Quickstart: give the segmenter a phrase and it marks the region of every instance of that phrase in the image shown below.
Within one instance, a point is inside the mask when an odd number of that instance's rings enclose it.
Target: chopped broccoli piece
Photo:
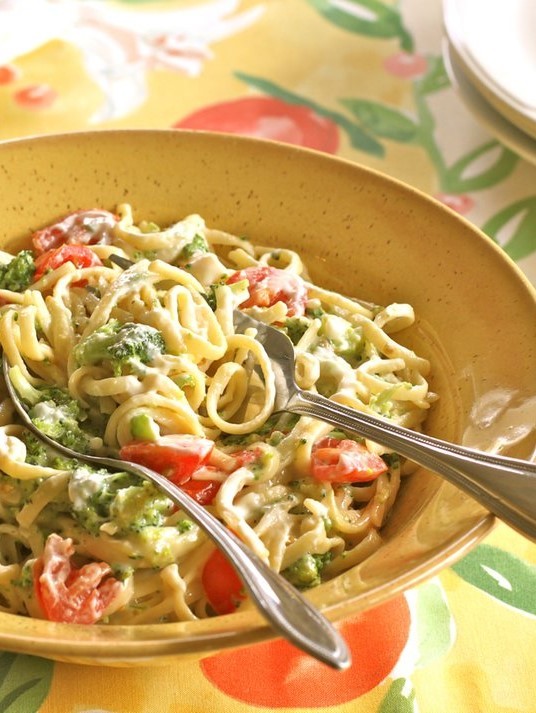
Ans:
[[[50,387],[36,388],[29,383],[22,373],[19,367],[15,366],[10,370],[9,375],[14,387],[23,401],[31,407],[28,412],[30,418],[38,429],[54,440],[76,451],[83,453],[88,452],[91,436],[80,427],[80,421],[86,420],[87,415],[78,402],[70,396],[68,392],[58,387]],[[33,451],[29,457],[41,462],[45,456],[32,447]]]
[[[74,470],[78,465],[77,459],[70,459],[59,455],[51,448],[38,439],[32,432],[25,432],[21,438],[26,446],[26,463],[47,467],[51,467],[60,470]]]
[[[134,252],[134,259],[136,262],[144,259],[151,260],[155,260],[157,257],[157,251],[153,250],[143,251],[139,250]]]
[[[336,355],[342,358],[354,368],[359,365],[362,359],[366,341],[363,335],[363,331],[361,327],[354,327],[346,320],[336,315],[326,313],[322,319],[322,324],[318,334],[321,337],[325,337]]]
[[[111,519],[118,527],[120,532],[139,532],[147,527],[154,526],[158,527],[163,525],[166,517],[171,513],[172,505],[171,501],[164,495],[149,481],[143,481],[140,485],[132,486],[118,490],[110,508]]]
[[[31,590],[34,585],[34,578],[33,566],[31,561],[27,561],[21,568],[19,578],[10,580],[12,585],[24,589]]]
[[[31,284],[35,271],[35,264],[33,255],[30,250],[21,250],[9,263],[0,266],[0,288],[20,292],[24,291]]]
[[[177,529],[181,534],[190,530],[194,527],[194,523],[190,520],[186,519],[182,519],[176,524]]]
[[[340,356],[353,366],[357,366],[360,362],[362,358],[363,351],[365,344],[362,332],[362,330],[358,328],[349,328],[345,334],[343,339],[338,343],[334,343],[334,349],[336,354]]]
[[[46,385],[38,388],[32,386],[23,374],[19,366],[17,365],[9,369],[9,376],[13,386],[23,401],[30,406],[34,406],[42,402],[52,402],[60,406],[65,406],[68,411],[72,413],[73,417],[83,421],[86,417],[77,401],[73,399],[67,391],[59,387]]]
[[[118,320],[112,319],[108,323],[91,334],[77,345],[74,350],[75,359],[80,366],[109,362],[115,375],[120,375],[127,371],[138,373],[143,370],[143,365],[150,363],[158,355],[165,352],[165,341],[160,331],[148,325],[128,322],[122,325]]]
[[[203,296],[209,305],[213,312],[217,309],[216,289],[217,287],[223,284],[225,284],[225,280],[221,280],[214,283],[209,286],[206,291]]]
[[[181,374],[173,378],[173,380],[179,388],[183,389],[186,387],[194,387],[196,384],[196,380],[191,374],[185,373],[186,374]]]
[[[320,318],[326,313],[323,309],[319,307],[314,307],[316,308],[306,308],[305,312],[306,316],[310,317],[311,318]]]
[[[85,453],[89,452],[90,436],[80,426],[78,419],[81,413],[80,405],[72,399],[68,402],[60,403],[50,400],[40,401],[29,410],[28,414],[35,426],[50,438],[79,453]]]
[[[195,253],[204,253],[208,252],[208,245],[204,237],[198,234],[196,234],[190,243],[184,246],[180,254],[180,258],[187,260],[191,258]]]
[[[150,441],[154,441],[159,437],[160,433],[158,425],[151,417],[144,413],[138,414],[133,417],[130,422],[130,429],[132,436],[135,440]]]
[[[166,516],[170,514],[173,506],[172,502],[151,483],[135,475],[123,472],[111,473],[101,470],[93,472],[84,466],[73,471],[68,493],[73,503],[73,511],[79,523],[92,534],[96,534],[103,523],[109,522],[115,525],[119,533],[139,532],[147,527],[162,526]]]
[[[289,582],[299,589],[306,589],[318,586],[321,582],[321,572],[332,557],[331,551],[324,554],[312,554],[308,553],[304,555],[280,573],[289,581]]]
[[[32,465],[36,465],[45,467],[50,464],[51,450],[43,443],[31,432],[28,432],[23,435],[22,439],[26,446],[26,456],[25,461]]]
[[[294,317],[286,320],[284,326],[286,329],[288,337],[292,341],[293,345],[297,345],[300,340],[307,330],[309,323],[307,320],[298,317]]]
[[[132,576],[134,572],[134,568],[124,564],[119,563],[112,566],[113,577],[119,581],[124,582]]]

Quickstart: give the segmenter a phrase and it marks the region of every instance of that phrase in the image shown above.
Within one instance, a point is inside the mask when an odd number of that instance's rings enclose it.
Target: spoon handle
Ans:
[[[296,389],[286,406],[286,410],[302,415],[311,416],[384,445],[424,467],[438,474],[467,493],[498,517],[529,538],[536,540],[536,463],[482,452],[452,444],[408,429],[376,416],[356,411],[317,394]]]
[[[83,457],[106,467],[125,470],[152,481],[177,505],[196,522],[229,558],[257,606],[275,630],[298,647],[321,661],[339,670],[347,668],[351,662],[349,651],[343,639],[331,623],[283,577],[275,572],[244,544],[216,518],[178,487],[162,475],[135,463],[96,456]]]

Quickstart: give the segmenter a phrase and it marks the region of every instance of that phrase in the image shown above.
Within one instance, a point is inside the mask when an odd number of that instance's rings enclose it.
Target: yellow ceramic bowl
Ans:
[[[0,144],[0,246],[20,249],[32,231],[77,208],[114,207],[121,202],[131,202],[137,216],[164,224],[194,211],[202,215],[209,225],[248,236],[256,243],[296,248],[305,256],[312,278],[323,286],[381,304],[395,301],[412,303],[418,316],[417,324],[404,339],[432,361],[432,389],[441,395],[426,424],[431,435],[490,448],[499,434],[508,434],[508,415],[514,413],[519,421],[536,385],[536,300],[534,291],[516,267],[492,241],[448,209],[408,186],[352,163],[294,147],[222,135],[168,131],[116,131],[51,136]],[[493,518],[474,501],[422,468],[407,478],[384,533],[384,545],[364,563],[309,593],[312,600],[334,621],[381,602],[429,577],[467,553],[493,526]],[[46,622],[5,614],[0,614],[0,648],[77,662],[122,665],[165,661],[247,644],[273,635],[256,611],[246,611],[207,620],[146,626],[78,626]],[[527,456],[534,444],[524,439],[515,454]]]

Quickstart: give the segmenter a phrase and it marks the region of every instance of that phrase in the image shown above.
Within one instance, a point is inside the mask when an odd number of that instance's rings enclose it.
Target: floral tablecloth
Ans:
[[[497,142],[471,116],[451,86],[442,60],[441,4],[439,0],[121,0],[0,0],[0,139],[90,128],[199,128],[254,135],[312,147],[379,169],[439,198],[489,233],[536,284],[536,168]],[[164,668],[110,669],[78,666],[8,653],[0,654],[0,710],[9,713],[80,713],[84,712],[145,713],[220,711],[227,713],[262,710],[397,713],[534,713],[536,709],[536,546],[501,523],[471,554],[427,583],[341,625],[353,652],[354,666],[344,673],[333,672],[280,640]]]

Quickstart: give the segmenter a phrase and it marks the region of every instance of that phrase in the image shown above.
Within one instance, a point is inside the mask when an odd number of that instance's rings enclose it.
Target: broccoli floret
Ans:
[[[38,439],[32,432],[25,432],[21,438],[26,446],[26,463],[47,467],[51,467],[60,470],[72,470],[78,466],[78,461],[75,459],[70,459],[59,455],[51,448]]]
[[[68,392],[58,387],[49,387],[37,388],[31,385],[22,373],[19,367],[15,366],[10,370],[9,375],[14,387],[23,401],[30,406],[28,415],[38,429],[54,440],[76,451],[83,453],[88,452],[91,436],[81,428],[80,422],[87,420],[87,415],[78,402],[70,396]],[[29,457],[42,461],[45,456],[41,453],[36,451]]]
[[[280,573],[290,582],[298,589],[306,589],[318,586],[321,582],[321,573],[326,564],[331,560],[332,556],[331,551],[324,554],[312,554],[308,553],[304,555]]]
[[[26,456],[25,461],[32,465],[36,465],[45,467],[49,465],[51,450],[43,443],[31,432],[27,432],[21,438],[26,446]]]
[[[195,253],[204,253],[208,252],[208,246],[206,241],[204,237],[198,234],[196,234],[190,243],[184,246],[180,254],[180,258],[187,260],[191,258]]]
[[[35,264],[33,255],[30,250],[21,250],[9,263],[0,266],[0,288],[20,292],[24,291],[31,284],[35,271]]]
[[[170,514],[173,506],[171,501],[165,496],[151,483],[133,474],[123,472],[111,473],[103,470],[93,471],[85,467],[74,470],[69,487],[69,495],[73,504],[73,512],[79,523],[92,534],[96,534],[103,523],[108,522],[116,526],[118,533],[139,532],[147,527],[161,526],[166,516]]]
[[[75,400],[71,400],[60,404],[52,400],[40,401],[29,410],[28,414],[35,426],[46,435],[52,439],[77,452],[84,453],[89,452],[90,436],[80,427],[79,420],[81,416],[81,410],[79,405]]]
[[[165,352],[165,341],[160,331],[148,325],[132,323],[121,324],[118,320],[112,319],[108,323],[91,334],[76,346],[74,352],[75,359],[80,366],[97,364],[101,362],[109,362],[115,375],[120,375],[127,371],[138,373],[143,370],[143,365],[150,363],[158,355]]]
[[[59,387],[46,385],[37,387],[32,386],[22,372],[19,366],[17,365],[10,368],[9,372],[9,376],[13,386],[22,400],[27,404],[31,406],[43,401],[52,401],[59,405],[65,405],[69,407],[77,417],[81,415],[81,409],[79,405],[71,396],[67,391]]]

